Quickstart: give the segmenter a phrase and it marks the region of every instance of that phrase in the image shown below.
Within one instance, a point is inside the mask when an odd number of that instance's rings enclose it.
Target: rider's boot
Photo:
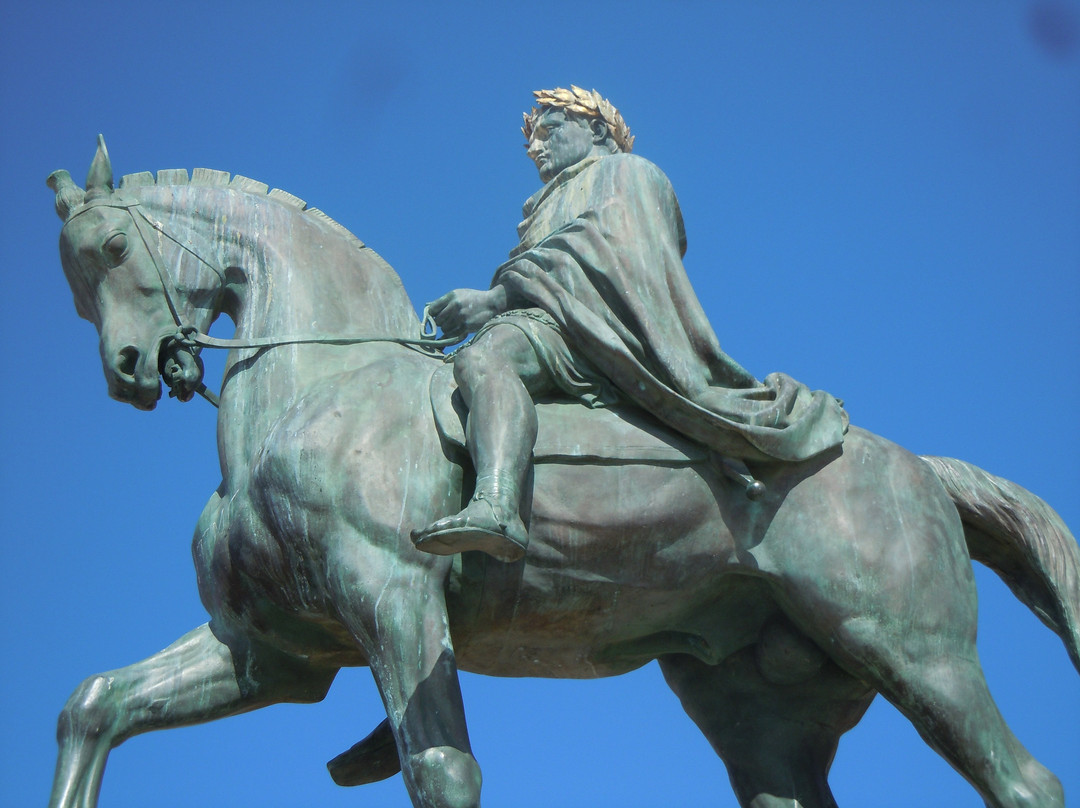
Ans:
[[[464,509],[456,515],[440,519],[424,529],[413,533],[413,542],[418,549],[438,555],[452,555],[463,551],[480,550],[504,562],[513,562],[523,557],[528,541],[528,534],[520,515],[522,479],[524,475],[513,471],[498,470],[478,476],[474,495]]]
[[[505,562],[517,561],[524,556],[529,537],[520,514],[524,486],[530,469],[538,425],[534,397],[547,391],[552,382],[537,360],[535,348],[516,326],[498,325],[483,331],[454,360],[455,379],[469,412],[466,428],[466,440],[477,476],[474,495],[460,513],[439,520],[412,535],[416,548],[439,555],[478,550]]]

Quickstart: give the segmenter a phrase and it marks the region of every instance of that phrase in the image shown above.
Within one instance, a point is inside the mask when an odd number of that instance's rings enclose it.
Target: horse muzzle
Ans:
[[[156,362],[158,350],[156,346],[153,351],[154,356],[148,356],[133,345],[126,345],[110,356],[106,354],[104,360],[109,395],[115,400],[131,404],[141,410],[153,410],[161,396],[161,384]]]

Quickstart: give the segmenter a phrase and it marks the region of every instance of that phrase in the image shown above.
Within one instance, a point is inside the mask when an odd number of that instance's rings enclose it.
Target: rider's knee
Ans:
[[[480,347],[470,345],[457,353],[453,360],[453,369],[455,380],[459,386],[470,389],[481,376],[485,373],[489,366],[485,358],[483,350],[473,350]]]
[[[409,756],[411,773],[422,805],[438,806],[438,808],[476,808],[480,805],[481,775],[480,768],[471,754],[449,746],[438,746]]]
[[[529,374],[536,363],[534,348],[519,328],[506,324],[501,324],[490,328],[478,339],[466,346],[454,356],[454,374],[458,384],[468,388],[490,373],[507,373],[520,376]]]

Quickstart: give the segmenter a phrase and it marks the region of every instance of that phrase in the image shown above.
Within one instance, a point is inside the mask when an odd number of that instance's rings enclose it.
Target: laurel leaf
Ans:
[[[617,108],[595,90],[587,91],[576,85],[570,84],[571,89],[559,88],[532,91],[538,107],[533,107],[530,113],[523,113],[524,125],[521,130],[527,139],[531,138],[535,121],[543,107],[565,108],[569,112],[590,117],[601,118],[607,126],[609,132],[619,150],[630,153],[635,139]]]

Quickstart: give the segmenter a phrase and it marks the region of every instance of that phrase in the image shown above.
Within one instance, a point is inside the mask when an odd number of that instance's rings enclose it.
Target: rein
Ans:
[[[366,343],[391,343],[421,350],[433,356],[442,356],[442,349],[460,343],[465,335],[436,337],[437,327],[426,306],[420,324],[420,335],[414,338],[363,335],[322,337],[309,335],[300,335],[246,339],[224,339],[212,337],[194,326],[184,324],[175,302],[178,296],[165,268],[161,254],[151,243],[144,228],[148,226],[176,244],[214,272],[221,282],[219,298],[223,295],[226,283],[224,272],[201,256],[192,246],[177,239],[166,231],[161,223],[153,220],[142,210],[139,202],[92,200],[68,219],[68,221],[93,207],[104,206],[125,210],[131,218],[154,264],[168,308],[176,326],[176,333],[164,337],[170,348],[177,346],[189,348],[196,357],[201,348],[222,349],[263,349],[286,345],[313,344],[342,346]],[[216,408],[220,398],[201,381],[195,391]]]
[[[194,327],[177,322],[177,331],[167,338],[170,344],[194,349],[195,355],[201,348],[220,349],[263,349],[286,345],[313,344],[342,346],[369,343],[391,343],[421,350],[432,356],[443,356],[442,349],[460,343],[465,336],[455,336],[436,338],[435,323],[425,306],[421,327],[421,336],[414,338],[402,338],[362,335],[326,337],[305,336],[269,337],[244,340],[215,338]],[[215,407],[219,406],[219,396],[209,389],[205,383],[200,382],[195,392]],[[168,300],[168,290],[162,286]],[[170,310],[174,310],[170,300]]]

